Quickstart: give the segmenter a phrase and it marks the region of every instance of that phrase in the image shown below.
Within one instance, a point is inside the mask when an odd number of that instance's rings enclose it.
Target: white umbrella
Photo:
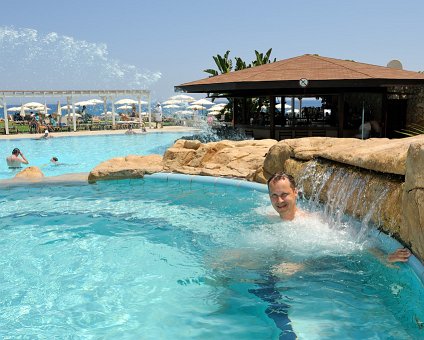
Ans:
[[[104,102],[104,101],[97,99],[89,99],[88,102],[91,102],[97,105],[98,104],[103,104]]]
[[[97,104],[91,101],[81,101],[73,104],[75,104],[75,106],[93,106]]]
[[[170,99],[168,100],[163,102],[162,105],[174,105],[181,104],[181,101],[177,100]]]
[[[16,112],[21,111],[21,107],[11,107],[6,110],[9,111],[14,112],[12,111]]]
[[[188,106],[188,109],[195,110],[202,110],[206,109],[206,107],[199,105],[192,105]]]
[[[180,111],[175,112],[175,114],[180,115],[192,115],[193,113],[192,111],[184,110]]]
[[[124,105],[117,107],[117,109],[122,110],[128,110],[132,109],[132,106],[130,105]]]
[[[51,110],[51,109],[45,106],[39,106],[41,107],[37,107],[33,108],[33,111],[42,112],[44,113],[42,114],[46,114],[47,112],[47,111]]]
[[[177,100],[181,102],[190,102],[195,101],[195,98],[192,97],[187,95],[176,95],[169,98],[169,99],[173,100]]]
[[[67,110],[68,109],[68,105],[65,105],[60,107],[62,110]],[[69,110],[72,110],[72,105],[69,105]],[[75,107],[76,110],[78,108],[76,104]]]
[[[113,104],[118,105],[125,105],[138,104],[138,101],[131,99],[122,99],[117,101]]]
[[[195,101],[190,104],[193,105],[214,105],[212,104],[214,103],[209,100],[205,99],[201,99],[196,101]]]
[[[165,108],[171,108],[169,109],[176,108],[180,108],[180,106],[179,105],[171,104],[170,105],[166,105],[162,107]]]
[[[29,102],[25,104],[22,105],[29,108],[44,107],[44,104],[36,102]]]
[[[213,106],[209,109],[207,110],[214,111],[219,111],[223,109],[224,109],[225,105],[224,106],[222,105],[215,105]]]

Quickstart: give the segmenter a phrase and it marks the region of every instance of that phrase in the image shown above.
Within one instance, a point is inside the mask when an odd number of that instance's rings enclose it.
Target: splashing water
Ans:
[[[79,40],[52,32],[44,35],[33,29],[18,29],[2,26],[0,30],[0,72],[2,76],[0,80],[0,88],[5,89],[41,90],[56,89],[62,90],[69,89],[143,89],[160,79],[162,73],[142,70],[133,65],[123,63],[117,60],[108,58],[108,50],[105,44],[95,43]]]
[[[364,207],[364,198],[367,194],[368,187],[372,180],[372,176],[368,174],[361,174],[330,165],[326,166],[321,164],[317,161],[312,161],[304,170],[299,179],[299,187],[302,192],[304,186],[309,186],[311,194],[308,203],[311,210],[322,210],[322,208],[318,205],[325,195],[324,202],[325,200],[323,215],[326,221],[335,229],[343,229],[343,226],[353,223],[352,219],[356,216],[360,216],[362,211],[361,224],[356,236],[358,241],[363,241],[369,231],[371,218],[375,214],[379,215],[382,203],[388,192],[389,188],[381,184],[373,187],[373,199],[368,207]],[[346,215],[348,212],[351,216]]]

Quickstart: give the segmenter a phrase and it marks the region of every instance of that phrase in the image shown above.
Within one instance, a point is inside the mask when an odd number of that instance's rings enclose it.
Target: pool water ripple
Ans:
[[[403,264],[397,269],[388,268],[365,249],[374,243],[372,239],[358,243],[345,226],[338,232],[319,219],[303,221],[298,224],[284,224],[269,215],[267,194],[257,191],[229,186],[163,180],[147,177],[142,180],[107,181],[85,186],[20,188],[0,192],[1,209],[0,242],[3,253],[0,263],[1,308],[0,337],[43,338],[47,337],[139,338],[255,339],[278,338],[283,331],[281,327],[288,327],[286,338],[296,334],[298,338],[314,339],[333,338],[416,338],[423,334],[412,320],[422,318],[422,287],[415,283],[413,273]],[[273,266],[283,261],[303,263],[303,269],[288,276],[276,277],[272,271]]]

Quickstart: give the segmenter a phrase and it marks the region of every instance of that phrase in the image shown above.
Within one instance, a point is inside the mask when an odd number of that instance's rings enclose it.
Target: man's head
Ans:
[[[12,155],[18,156],[20,153],[20,149],[18,148],[14,148],[12,151]]]
[[[273,207],[278,213],[282,219],[287,220],[291,220],[295,217],[296,209],[297,211],[296,205],[297,193],[296,184],[294,178],[290,175],[284,173],[280,172],[276,173],[269,178],[267,182],[270,199]]]
[[[57,163],[58,162],[58,158],[56,157],[52,157],[50,161],[53,163]]]

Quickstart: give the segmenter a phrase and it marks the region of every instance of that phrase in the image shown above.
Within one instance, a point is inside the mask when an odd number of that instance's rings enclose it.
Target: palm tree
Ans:
[[[262,65],[273,62],[276,62],[276,58],[275,57],[273,61],[270,60],[270,56],[272,51],[272,48],[270,48],[265,54],[261,53],[260,53],[256,50],[255,49],[256,60],[252,61],[252,66],[257,66]]]
[[[212,75],[210,76],[215,76],[219,74],[229,73],[232,69],[232,63],[231,59],[228,58],[230,52],[231,51],[227,50],[223,57],[221,55],[217,54],[217,56],[213,56],[214,61],[218,68],[219,72],[217,70],[211,69],[207,69],[203,71]]]
[[[272,51],[272,47],[265,53],[260,53],[255,49],[256,60],[252,61],[252,63],[248,64],[239,57],[235,57],[235,71],[237,71],[252,67],[262,65],[276,61],[276,57],[271,62],[270,56]],[[204,72],[208,73],[212,76],[216,76],[220,74],[228,73],[232,71],[232,61],[229,57],[230,52],[228,49],[224,55],[224,56],[219,55],[213,56],[213,58],[218,69],[219,70],[209,69],[204,70]],[[249,108],[249,112],[254,112],[259,110],[261,106],[267,103],[267,99],[257,98],[249,98],[246,103]],[[230,118],[232,118],[234,102],[232,98],[227,98],[228,102],[227,106],[223,110],[228,111]]]
[[[245,61],[244,61],[239,57],[235,57],[236,64],[235,68],[235,72],[236,71],[244,69],[252,67],[251,66],[250,63],[248,66]]]

